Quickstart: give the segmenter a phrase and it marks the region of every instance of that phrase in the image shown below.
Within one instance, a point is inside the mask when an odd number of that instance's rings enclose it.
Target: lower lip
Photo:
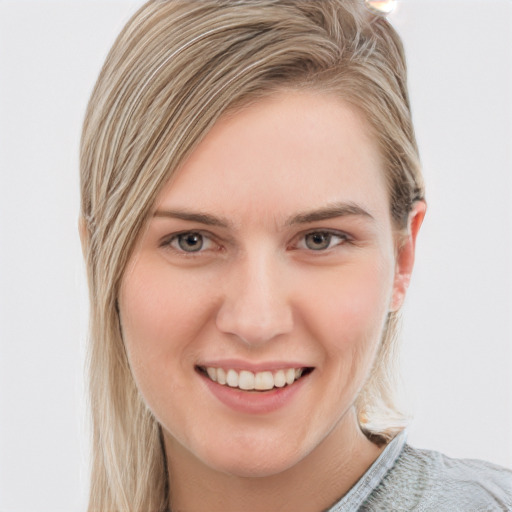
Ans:
[[[211,393],[222,403],[237,412],[249,414],[266,414],[280,409],[290,403],[303,386],[308,379],[310,374],[304,376],[290,385],[264,392],[244,391],[238,388],[234,388],[214,382],[204,375],[200,374]]]

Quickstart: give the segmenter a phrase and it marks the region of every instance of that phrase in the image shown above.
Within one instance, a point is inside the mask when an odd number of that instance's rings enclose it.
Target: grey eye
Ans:
[[[315,250],[321,250],[326,249],[330,246],[333,235],[328,232],[313,232],[305,235],[305,244],[308,249]]]
[[[186,252],[195,252],[200,251],[203,247],[204,242],[202,234],[191,232],[178,235],[177,238],[178,245],[180,249]]]

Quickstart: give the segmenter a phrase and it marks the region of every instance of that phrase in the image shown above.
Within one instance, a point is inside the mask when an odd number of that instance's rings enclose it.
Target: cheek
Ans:
[[[304,297],[305,311],[309,311],[307,320],[311,336],[323,345],[323,359],[320,365],[320,371],[329,377],[332,387],[331,395],[334,402],[345,408],[352,402],[366,381],[375,359],[388,313],[392,293],[393,275],[392,259],[373,258],[336,270],[331,276],[327,276],[316,286],[314,296]]]
[[[126,274],[122,284],[119,301],[123,338],[132,372],[138,387],[151,409],[155,412],[162,407],[161,401],[165,399],[161,389],[174,390],[176,395],[186,384],[187,372],[195,359],[196,350],[194,340],[200,339],[200,331],[205,328],[212,306],[212,300],[205,291],[204,280],[190,279],[182,275],[169,272],[168,266],[163,266],[152,260],[138,261]]]
[[[316,283],[315,287],[308,288],[314,291],[303,298],[310,325],[316,330],[316,338],[326,340],[331,350],[338,351],[354,350],[365,347],[369,343],[378,343],[389,308],[392,292],[393,275],[392,264],[383,259],[383,263],[375,263],[376,259],[370,261],[366,264],[350,265],[342,269],[336,269],[332,274],[323,276],[322,280]]]
[[[335,410],[340,418],[354,402],[368,378],[377,353],[388,312],[392,292],[393,274],[392,259],[381,258],[378,264],[379,258],[370,258],[342,268],[337,268],[317,281],[312,293],[301,295],[304,327],[309,333],[317,347],[322,349],[322,358],[319,362],[318,372],[324,387],[323,401],[318,405],[315,416],[319,424]]]
[[[126,276],[121,289],[120,304],[125,342],[130,350],[143,352],[150,349],[163,351],[171,350],[187,340],[188,334],[201,326],[200,318],[206,315],[210,308],[211,299],[209,299],[204,281],[199,278],[190,278],[187,274],[172,272],[168,266],[150,261],[137,263]]]

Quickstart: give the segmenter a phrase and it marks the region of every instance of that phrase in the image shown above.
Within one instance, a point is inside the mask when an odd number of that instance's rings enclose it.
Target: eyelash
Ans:
[[[200,231],[191,230],[173,234],[173,235],[162,242],[161,246],[167,248],[184,257],[198,257],[207,250],[211,250],[211,247],[204,248],[205,240],[209,246],[213,244],[217,246],[217,250],[221,250],[221,246],[214,241],[214,237],[211,234]],[[347,234],[341,231],[324,229],[322,230],[316,229],[301,234],[295,239],[299,241],[293,244],[292,249],[305,250],[309,252],[321,254],[341,245],[353,242],[352,238]],[[196,251],[187,251],[172,244],[179,244],[180,237],[191,236],[196,235],[202,237],[202,246]],[[306,238],[311,235],[318,235],[330,237],[328,246],[324,248],[314,249],[306,246]],[[332,245],[332,241],[338,239],[337,243]]]
[[[211,247],[203,248],[205,241],[208,241],[208,245],[212,244],[216,244],[220,248],[219,244],[215,243],[211,234],[198,231],[193,230],[189,231],[186,231],[174,234],[162,242],[161,246],[168,248],[177,253],[186,257],[196,257],[200,254]],[[202,244],[199,250],[195,251],[186,251],[179,247],[173,246],[173,243],[179,244],[180,237],[188,236],[192,236],[196,235],[202,237]]]
[[[298,248],[320,253],[325,252],[333,248],[351,241],[351,238],[345,233],[337,231],[329,230],[315,230],[307,232],[301,235],[300,239],[305,245],[307,237],[311,235],[317,235],[326,236],[330,237],[328,246],[326,248],[318,249],[313,249],[309,247],[298,247],[299,244],[295,244]],[[330,245],[334,238],[340,240],[333,245]]]

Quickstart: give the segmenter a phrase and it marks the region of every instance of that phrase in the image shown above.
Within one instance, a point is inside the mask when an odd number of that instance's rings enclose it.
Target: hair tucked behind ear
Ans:
[[[352,104],[363,113],[380,148],[386,172],[392,215],[398,230],[405,229],[412,204],[424,194],[407,93],[404,54],[399,37],[385,19],[369,12],[360,0],[153,0],[144,5],[127,24],[111,49],[93,91],[86,114],[81,144],[81,214],[83,221],[90,296],[91,327],[90,331],[89,368],[93,452],[89,512],[141,512],[164,511],[168,505],[168,483],[160,428],[136,388],[125,353],[116,302],[125,267],[156,198],[163,185],[224,112],[282,89],[304,89],[328,92]],[[396,347],[397,318],[389,316],[377,363],[356,404],[367,436],[392,437],[405,421],[395,405],[393,376]]]

